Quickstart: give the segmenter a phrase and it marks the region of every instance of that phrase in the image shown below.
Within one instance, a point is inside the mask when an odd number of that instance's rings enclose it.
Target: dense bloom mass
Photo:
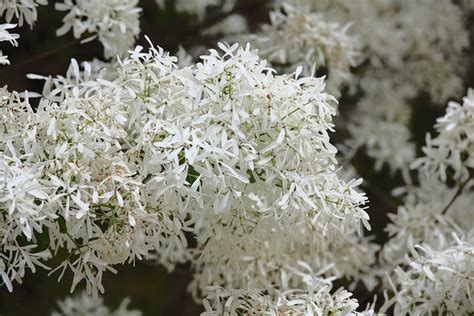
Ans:
[[[384,246],[381,252],[381,262],[385,271],[394,271],[390,282],[394,295],[391,301],[386,302],[386,307],[394,302],[395,314],[410,315],[414,313],[432,313],[460,315],[468,314],[474,307],[474,303],[470,294],[474,286],[473,268],[474,252],[473,234],[474,220],[472,205],[474,183],[472,166],[469,162],[469,148],[472,144],[472,90],[469,90],[462,105],[455,102],[450,102],[444,116],[438,119],[437,129],[439,134],[432,142],[429,136],[427,146],[424,150],[426,156],[419,158],[412,167],[418,167],[420,185],[410,185],[402,189],[405,194],[405,204],[399,208],[397,214],[391,214],[392,223],[386,227],[391,238]]]
[[[474,243],[472,233],[468,241],[463,241],[454,236],[455,244],[438,251],[428,246],[418,246],[412,252],[414,258],[408,262],[409,266],[406,271],[399,267],[395,272],[400,286],[395,295],[395,305],[394,314],[399,315],[428,314],[434,313],[438,314],[469,315],[474,309],[474,302],[471,296],[474,290]]]
[[[321,78],[300,77],[298,73],[278,76],[249,48],[219,44],[222,53],[212,50],[196,66],[177,69],[175,57],[151,46],[146,52],[139,45],[126,59],[108,65],[101,72],[96,65],[84,64],[83,71],[73,59],[66,77],[47,78],[40,106],[33,112],[26,97],[3,90],[2,125],[9,136],[1,140],[4,167],[2,200],[5,206],[2,228],[4,232],[2,275],[11,290],[10,279],[20,281],[26,270],[45,265],[45,259],[65,247],[70,254],[54,271],[69,269],[74,273],[72,288],[83,279],[89,291],[102,290],[101,275],[116,264],[154,258],[171,269],[175,263],[192,259],[197,271],[195,289],[207,296],[206,288],[214,284],[243,290],[262,289],[276,299],[278,291],[298,289],[306,282],[298,271],[299,266],[320,271],[332,262],[331,249],[351,248],[350,239],[361,234],[361,223],[368,227],[368,217],[362,206],[367,198],[356,190],[360,180],[343,181],[336,173],[336,150],[330,143],[328,132],[332,127],[332,116],[336,114],[334,98],[324,92],[324,82]],[[352,249],[353,254],[360,252],[361,262],[342,261],[331,270],[353,278],[367,261],[363,254],[371,249],[362,246]],[[191,232],[197,240],[197,248],[188,249],[184,232]],[[40,240],[45,244],[41,252],[35,246]]]
[[[0,17],[4,16],[4,17],[7,22],[11,22],[13,20],[18,21],[18,25],[22,26],[25,22],[32,28],[37,19],[37,7],[41,5],[47,5],[49,0],[20,0],[22,1],[14,0],[2,0],[0,4]]]
[[[202,20],[205,18],[207,11],[210,7],[217,8],[217,7],[223,11],[226,12],[230,11],[236,4],[236,0],[175,0],[174,5],[175,9],[179,12],[184,12],[196,16],[198,20]],[[166,0],[156,0],[157,4],[161,7],[165,7],[166,3]]]
[[[469,44],[463,9],[456,1],[437,2],[433,0],[411,1],[362,0],[354,1],[298,0],[274,0],[274,11],[270,13],[270,24],[264,26],[260,32],[244,38],[253,42],[261,49],[261,55],[286,71],[295,69],[297,65],[304,65],[308,68],[315,67],[318,72],[327,74],[330,91],[338,96],[344,87],[349,87],[349,95],[356,96],[357,108],[346,123],[349,127],[350,137],[343,143],[349,150],[344,152],[348,161],[359,148],[366,148],[368,156],[375,159],[379,170],[386,163],[393,171],[400,170],[407,174],[407,167],[415,156],[415,149],[409,128],[411,101],[421,92],[429,94],[435,104],[442,105],[448,98],[459,94],[465,69],[461,66],[464,53]]]
[[[235,290],[228,290],[217,287],[210,287],[212,294],[208,298],[212,303],[206,299],[204,302],[205,312],[200,315],[206,316],[229,315],[240,315],[244,314],[253,315],[334,315],[369,316],[375,315],[372,306],[368,306],[365,311],[361,312],[357,311],[359,305],[350,292],[340,289],[331,294],[331,280],[321,280],[319,285],[314,285],[313,289],[307,292],[299,290],[289,290],[281,293],[276,297],[269,296],[262,292],[254,290],[243,291]]]
[[[436,138],[432,138],[428,133],[426,140],[426,145],[423,149],[426,156],[419,159],[413,164],[413,168],[420,167],[427,176],[437,174],[442,181],[446,181],[447,177],[451,176],[457,181],[461,182],[465,181],[471,177],[474,167],[474,90],[470,89],[464,98],[462,104],[455,102],[449,102],[446,111],[446,115],[437,120],[436,129],[439,134]]]

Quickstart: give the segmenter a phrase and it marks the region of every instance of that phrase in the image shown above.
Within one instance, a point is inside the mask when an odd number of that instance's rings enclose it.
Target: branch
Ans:
[[[50,56],[65,49],[72,47],[80,43],[81,39],[74,39],[58,47],[53,48],[45,52],[41,52],[35,55],[33,55],[29,58],[18,63],[14,63],[13,65],[9,67],[9,70],[13,70],[16,68],[20,68],[39,60],[41,60]]]
[[[448,210],[453,204],[456,200],[463,192],[463,191],[472,178],[470,177],[460,185],[457,190],[455,194],[450,201],[443,210],[441,214],[445,215]]]

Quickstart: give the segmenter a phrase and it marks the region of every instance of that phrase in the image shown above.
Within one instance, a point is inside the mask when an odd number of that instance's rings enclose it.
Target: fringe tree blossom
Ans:
[[[13,46],[17,46],[17,41],[15,40],[19,38],[19,35],[15,33],[9,33],[8,29],[12,29],[17,26],[14,24],[0,24],[0,42],[7,41],[9,41]],[[0,64],[9,64],[8,56],[3,55],[2,51],[0,49]]]
[[[460,168],[460,164],[452,164],[449,153],[453,152],[455,156],[460,156],[463,151],[469,158],[469,142],[470,128],[472,121],[472,90],[469,90],[462,106],[455,102],[450,102],[444,116],[438,119],[437,129],[439,134],[432,142],[440,145],[434,150],[424,149],[426,156],[417,159],[412,168],[418,168],[420,185],[416,186],[410,185],[399,191],[406,194],[405,203],[398,211],[397,215],[390,215],[393,223],[387,225],[387,230],[392,238],[385,245],[382,253],[387,262],[398,264],[411,248],[417,244],[423,243],[440,250],[450,241],[452,232],[463,236],[471,229],[474,222],[474,215],[470,213],[473,195],[472,170],[466,165]],[[440,151],[444,155],[436,154],[436,150]],[[449,183],[454,183],[454,187],[450,186]],[[449,168],[451,172],[445,172]]]
[[[201,200],[205,207],[196,216],[195,232],[198,243],[194,260],[199,279],[194,284],[194,291],[205,293],[208,286],[216,283],[227,288],[271,290],[291,286],[298,288],[301,284],[297,276],[293,279],[291,270],[301,261],[316,256],[325,256],[326,249],[352,231],[359,231],[361,222],[367,224],[368,216],[362,208],[366,197],[356,191],[360,181],[343,182],[336,174],[335,148],[330,144],[327,132],[332,126],[332,117],[335,113],[335,104],[333,98],[323,92],[325,86],[320,78],[299,78],[297,73],[293,75],[275,76],[250,50],[238,50],[236,45],[229,48],[220,46],[226,52],[222,56],[213,51],[197,67],[195,75],[197,79],[207,83],[202,93],[202,98],[208,99],[206,113],[220,113],[212,120],[218,124],[210,125],[205,129],[210,137],[216,134],[225,150],[224,164],[214,166],[211,170],[194,158],[193,168],[198,175],[198,182],[207,184],[199,189],[203,196],[212,196],[211,201]],[[285,286],[281,282],[281,278],[286,272],[288,277]],[[213,172],[222,173],[224,177],[210,177]]]
[[[368,156],[375,158],[375,169],[380,170],[384,164],[389,165],[392,170],[408,170],[407,162],[412,162],[415,157],[415,147],[411,140],[411,133],[408,127],[411,114],[410,106],[407,103],[405,97],[413,93],[411,88],[404,87],[396,88],[392,86],[390,80],[385,78],[381,79],[368,77],[361,80],[360,85],[365,94],[357,103],[357,107],[352,116],[356,118],[348,124],[348,130],[351,136],[346,142],[347,147],[350,150],[345,150],[346,159],[354,156],[359,148],[365,146]]]
[[[15,259],[26,244],[33,258],[42,257],[27,266],[31,270],[64,247],[70,255],[51,272],[70,270],[74,273],[72,288],[84,280],[89,291],[102,291],[101,275],[116,264],[154,258],[171,269],[175,263],[194,258],[194,265],[205,270],[221,260],[216,272],[229,263],[228,275],[243,269],[249,271],[240,281],[213,276],[195,283],[202,289],[215,283],[225,287],[235,285],[244,290],[252,287],[251,280],[255,277],[255,287],[270,291],[297,289],[303,284],[294,270],[300,264],[316,270],[333,260],[326,251],[348,247],[359,259],[342,261],[334,270],[341,275],[353,276],[373,258],[374,247],[354,246],[346,237],[360,234],[361,223],[368,227],[368,217],[362,206],[367,198],[356,190],[360,180],[343,181],[336,174],[335,148],[330,144],[328,132],[332,127],[332,117],[335,113],[335,99],[324,92],[324,82],[321,78],[299,77],[299,73],[278,76],[249,48],[220,45],[222,53],[212,50],[195,67],[179,69],[175,66],[176,58],[152,47],[145,53],[140,45],[125,60],[103,66],[110,69],[97,70],[97,65],[84,64],[83,71],[73,59],[66,76],[47,79],[39,107],[34,112],[26,101],[5,91],[5,104],[2,108],[2,126],[8,132],[0,144],[9,169],[17,170],[21,181],[6,180],[8,190],[2,199],[5,210],[2,225],[5,240],[3,252],[9,251],[13,254],[5,259],[1,272],[6,284],[22,278],[24,268]],[[261,272],[278,276],[278,272],[252,270],[255,264],[273,269],[284,263],[288,280],[273,288],[262,277]],[[188,249],[184,231],[193,232],[197,241],[197,249]],[[328,258],[313,262],[306,253]],[[44,253],[34,248],[41,240]],[[286,255],[290,248],[292,257]]]
[[[351,298],[352,294],[342,289],[336,291],[331,294],[331,281],[327,280],[322,280],[309,291],[294,290],[290,290],[279,293],[277,297],[273,297],[261,292],[254,290],[243,291],[241,290],[229,290],[215,286],[208,288],[211,293],[204,301],[205,312],[200,315],[204,316],[225,315],[270,315],[274,316],[281,315],[350,315],[367,316],[376,315],[372,307],[368,307],[365,311],[361,312],[356,311],[359,305],[356,299]]]
[[[202,293],[211,294],[209,285],[219,284],[228,289],[238,289],[242,291],[250,291],[257,290],[266,293],[276,299],[280,291],[305,288],[304,281],[317,272],[324,276],[341,278],[345,277],[350,280],[363,281],[368,288],[372,288],[376,282],[370,270],[376,259],[375,254],[379,247],[368,240],[354,233],[340,238],[344,238],[321,247],[307,243],[299,246],[294,242],[288,246],[282,241],[265,240],[263,245],[258,247],[250,243],[262,243],[258,236],[251,238],[240,238],[234,241],[235,237],[220,241],[210,240],[203,251],[199,253],[201,257],[197,261],[195,279],[191,286],[195,295]],[[275,229],[274,234],[270,236],[274,239],[283,238],[278,236],[283,235],[285,239],[291,238],[291,234],[305,235],[299,232],[285,232]],[[244,248],[238,244],[245,244]]]
[[[469,90],[462,103],[449,102],[445,115],[436,121],[437,136],[427,135],[424,156],[416,159],[410,128],[412,102],[423,93],[440,105],[460,91],[464,70],[461,61],[470,42],[464,23],[471,0],[457,1],[413,0],[273,0],[269,20],[256,34],[238,35],[248,30],[245,18],[232,12],[236,0],[174,1],[174,8],[202,24],[202,34],[249,42],[255,47],[221,44],[200,56],[199,63],[180,46],[177,59],[158,47],[133,46],[140,32],[138,0],[63,0],[54,7],[65,14],[58,36],[72,31],[75,38],[100,39],[108,62],[96,60],[80,64],[73,58],[66,73],[55,77],[28,75],[45,82],[38,106],[30,104],[31,93],[0,88],[0,282],[11,293],[27,274],[43,268],[60,280],[71,274],[71,291],[84,284],[86,292],[62,301],[54,315],[141,315],[139,311],[129,310],[125,299],[115,312],[106,307],[97,292],[105,292],[102,280],[105,271],[116,273],[116,266],[146,260],[161,264],[171,271],[179,263],[189,263],[194,275],[188,290],[204,305],[204,315],[375,315],[374,302],[362,310],[375,293],[385,290],[382,314],[392,308],[396,315],[466,314],[473,313],[474,199],[474,90]],[[349,136],[340,144],[347,162],[363,147],[379,171],[386,164],[393,171],[401,171],[407,185],[393,191],[401,203],[385,230],[390,238],[382,247],[373,242],[374,237],[364,234],[370,229],[366,195],[358,190],[363,180],[354,178],[355,168],[339,168],[338,153],[330,138],[338,108],[336,97],[344,92],[354,106],[351,119],[342,118]],[[8,22],[34,24],[37,6],[47,4],[47,0],[0,0],[0,14]],[[16,24],[0,24],[0,40],[16,45],[17,34],[8,33]],[[362,285],[368,292],[358,300],[340,284],[352,289]],[[222,11],[213,25],[204,19],[207,13]],[[10,63],[0,52],[0,64]],[[327,79],[313,74],[327,73]],[[156,1],[163,8],[165,0]]]
[[[472,124],[471,102],[473,90],[469,90],[463,105],[451,101],[446,111],[446,115],[438,119],[437,129],[440,135],[432,141],[438,146],[433,150],[423,149],[427,156],[418,159],[414,166],[419,167],[419,186],[409,186],[405,189],[408,193],[404,207],[400,207],[396,215],[391,215],[392,223],[386,228],[392,238],[385,244],[381,254],[385,271],[389,271],[398,265],[392,278],[394,297],[385,303],[385,308],[394,302],[396,314],[405,315],[430,313],[451,314],[466,314],[474,309],[474,302],[470,294],[474,286],[472,272],[474,253],[473,235],[474,217],[472,210],[473,189],[472,172],[469,165],[463,166],[464,159],[459,159],[460,164],[453,164],[450,154],[459,155],[469,147],[469,135],[473,133],[468,129]],[[436,154],[436,149],[444,154]],[[462,241],[456,236],[462,236]]]
[[[14,18],[16,22],[17,20],[20,27],[25,22],[32,28],[34,24],[37,19],[37,7],[41,5],[47,5],[49,0],[1,0],[0,5],[0,17],[4,15],[5,20],[10,23]]]
[[[412,251],[413,258],[409,259],[407,263],[409,267],[406,271],[401,268],[396,269],[397,282],[400,286],[395,293],[394,315],[422,315],[426,314],[451,315],[469,315],[474,309],[474,299],[471,295],[474,291],[474,240],[472,234],[466,242],[455,237],[455,244],[439,251],[427,246],[417,246]]]
[[[2,139],[1,148],[7,161],[18,162],[24,171],[33,170],[32,180],[41,182],[40,189],[28,195],[9,194],[3,200],[10,210],[2,225],[5,239],[11,240],[11,245],[2,242],[3,250],[11,253],[4,269],[10,279],[21,280],[24,261],[17,262],[16,257],[24,252],[17,241],[25,236],[31,245],[28,250],[37,242],[38,236],[46,230],[46,243],[53,254],[60,248],[67,248],[69,255],[56,270],[70,269],[74,272],[73,287],[84,279],[89,291],[103,290],[101,283],[102,273],[113,264],[153,257],[152,252],[161,252],[163,261],[183,260],[186,241],[182,231],[183,219],[171,209],[171,204],[160,212],[162,201],[156,198],[165,187],[160,188],[152,181],[145,184],[150,178],[149,173],[141,174],[138,168],[147,165],[139,161],[146,155],[135,148],[130,148],[136,131],[126,124],[136,114],[135,107],[128,107],[125,97],[114,94],[120,85],[115,86],[104,79],[94,78],[88,65],[81,75],[77,63],[73,61],[67,77],[52,81],[56,87],[47,95],[57,100],[62,99],[61,105],[44,99],[34,113],[27,104],[20,108],[18,99],[10,98],[2,109],[2,124],[8,136]],[[173,59],[163,56],[163,61],[171,71]],[[22,214],[17,207],[27,202],[30,209]],[[32,185],[24,184],[25,188],[33,190]],[[30,261],[28,267],[33,270],[35,265]],[[13,220],[15,215],[21,218],[17,221]],[[16,183],[8,180],[8,185]],[[35,220],[40,222],[33,226]]]
[[[328,75],[328,87],[331,92],[337,92],[341,84],[348,81],[351,77],[349,68],[357,64],[358,49],[356,39],[346,34],[350,24],[342,24],[327,19],[318,12],[303,12],[289,5],[284,5],[270,12],[270,24],[263,25],[261,31],[255,34],[244,37],[240,40],[252,42],[259,50],[260,54],[269,60],[273,66],[285,70],[294,70],[299,65],[303,65],[306,73],[322,68],[327,69]]]
[[[346,66],[360,65],[356,76],[352,76],[353,80],[342,82],[348,84],[353,92],[362,91],[363,99],[358,102],[357,114],[351,117],[350,124],[354,126],[347,142],[353,153],[364,145],[369,156],[375,159],[378,168],[386,163],[394,170],[405,171],[414,156],[414,146],[409,139],[408,126],[409,116],[397,116],[387,119],[393,111],[393,106],[405,113],[410,111],[408,102],[421,92],[427,92],[436,104],[443,104],[450,97],[458,95],[462,86],[461,79],[465,69],[460,66],[464,51],[469,44],[463,11],[454,1],[439,1],[430,0],[414,1],[408,0],[396,1],[374,0],[347,1],[307,0],[282,1],[276,0],[275,7],[291,5],[291,9],[307,19],[313,15],[320,23],[344,25],[351,25],[343,37],[339,37],[344,54],[327,54],[322,49],[321,54],[326,58],[336,58],[342,56],[353,56],[348,48],[355,47],[358,54],[357,63],[345,63]],[[297,59],[293,63],[318,63],[317,59],[305,54],[314,50],[305,45],[303,49],[298,49],[299,55],[294,55]],[[266,47],[273,45],[272,52],[287,52],[289,47],[294,47],[291,40],[282,41],[275,38]],[[298,36],[292,35],[292,40],[297,41],[304,37],[299,32]],[[327,63],[330,82],[332,68],[337,67]],[[392,98],[383,97],[388,88]],[[329,34],[338,34],[334,30]],[[351,41],[358,46],[350,45]]]
[[[103,299],[99,297],[95,297],[88,295],[84,292],[82,292],[72,297],[68,297],[63,300],[58,302],[59,311],[54,311],[50,316],[141,316],[142,312],[135,310],[130,310],[126,307],[130,302],[129,298],[124,299],[116,310],[112,311],[104,305]]]
[[[198,20],[203,20],[206,15],[208,7],[220,7],[223,12],[227,12],[232,10],[238,0],[175,0],[174,4],[176,11],[181,12],[185,12],[196,16]],[[165,7],[165,0],[156,0],[158,6],[162,8]]]
[[[9,93],[5,87],[0,89],[0,106],[1,112],[0,117],[3,133],[0,139],[0,147],[2,154],[0,158],[0,209],[1,213],[0,224],[1,249],[0,256],[0,273],[3,282],[9,291],[13,290],[11,281],[16,279],[19,283],[27,270],[36,271],[36,266],[45,267],[42,261],[50,256],[50,252],[46,249],[35,249],[43,247],[37,244],[37,240],[34,232],[43,233],[43,224],[56,217],[54,213],[50,210],[43,209],[48,198],[47,192],[39,177],[43,167],[37,164],[24,164],[23,161],[28,157],[23,153],[15,149],[12,141],[17,135],[18,122],[28,120],[32,111],[27,99],[21,98],[19,94],[15,92]],[[17,117],[18,121],[14,121],[15,127],[6,123]],[[14,112],[18,114],[11,117]],[[27,141],[25,146],[29,146]]]
[[[404,112],[409,112],[409,101],[422,91],[427,92],[436,104],[443,104],[448,97],[458,95],[461,84],[463,69],[459,67],[463,52],[468,45],[468,36],[463,24],[463,17],[461,9],[449,0],[439,3],[435,1],[406,1],[393,2],[387,1],[365,1],[343,2],[349,15],[345,18],[354,21],[352,29],[364,43],[363,55],[367,57],[370,64],[364,75],[361,87],[366,97],[358,104],[363,106],[364,115],[355,115],[352,120],[356,126],[367,126],[367,122],[387,122],[373,127],[369,133],[379,139],[375,142],[366,134],[356,134],[351,136],[352,145],[362,144],[366,146],[368,155],[375,159],[378,166],[386,162],[394,170],[399,170],[411,163],[414,156],[414,148],[409,138],[408,128],[409,116],[396,116],[387,121],[394,106]],[[386,77],[386,86],[392,91],[391,98],[377,98],[387,90],[376,81]],[[371,78],[371,83],[364,83],[365,78]],[[365,100],[378,101],[364,104]],[[386,147],[380,151],[380,146]],[[391,128],[393,133],[388,132]]]
[[[432,139],[429,133],[426,138],[426,146],[422,149],[426,156],[418,159],[412,166],[414,168],[419,168],[429,176],[436,174],[444,183],[447,179],[448,175],[460,183],[464,182],[472,176],[474,167],[474,89],[469,89],[467,96],[463,98],[463,105],[456,102],[449,102],[446,111],[446,115],[437,120],[436,129],[438,133],[437,137]]]
[[[412,247],[423,242],[435,249],[441,249],[451,242],[451,234],[454,232],[462,236],[470,229],[474,223],[474,216],[471,211],[471,207],[473,195],[469,188],[461,195],[451,204],[450,203],[454,196],[456,196],[457,188],[450,188],[445,184],[435,180],[423,179],[423,183],[419,187],[413,186],[406,189],[408,193],[405,198],[405,204],[399,208],[397,214],[388,214],[393,223],[389,223],[386,229],[391,238],[384,246],[382,253],[384,262],[394,266],[404,262],[404,257],[409,254]],[[449,205],[449,211],[445,208]]]
[[[218,23],[204,30],[203,30],[202,34],[205,35],[228,34],[239,34],[248,32],[248,28],[246,19],[242,16],[238,14],[232,14],[224,19]]]
[[[464,16],[461,8],[452,1],[423,0],[419,1],[404,0],[398,1],[374,0],[343,1],[311,0],[286,0],[303,13],[308,12],[320,12],[325,14],[326,18],[344,25],[348,23],[353,24],[348,31],[349,35],[356,36],[362,51],[362,57],[368,61],[373,68],[386,73],[386,78],[391,78],[395,84],[408,83],[415,87],[417,91],[427,91],[437,103],[444,103],[448,97],[456,95],[462,85],[461,80],[462,69],[459,62],[464,49],[469,45],[468,34],[463,24]]]
[[[55,8],[59,11],[66,11],[67,13],[63,19],[64,25],[56,31],[58,36],[66,34],[71,28],[75,38],[80,38],[83,33],[88,33],[93,35],[83,40],[88,41],[98,38],[101,43],[104,47],[104,54],[106,58],[114,57],[117,54],[124,56],[129,49],[133,48],[134,43],[140,32],[139,18],[142,9],[138,7],[138,0],[103,0],[99,1],[79,0],[64,0],[64,2],[56,3]]]

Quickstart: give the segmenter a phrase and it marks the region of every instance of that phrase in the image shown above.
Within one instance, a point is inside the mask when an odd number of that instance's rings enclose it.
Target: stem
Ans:
[[[75,39],[73,40],[68,42],[58,47],[53,48],[45,52],[44,52],[34,55],[27,59],[17,63],[15,63],[9,67],[9,71],[16,68],[20,68],[29,64],[36,61],[41,60],[50,56],[65,49],[72,47],[80,43],[80,39]]]
[[[441,214],[443,214],[444,215],[453,204],[456,200],[462,193],[465,188],[471,179],[471,177],[470,177],[459,186],[455,194],[450,201],[443,210]]]

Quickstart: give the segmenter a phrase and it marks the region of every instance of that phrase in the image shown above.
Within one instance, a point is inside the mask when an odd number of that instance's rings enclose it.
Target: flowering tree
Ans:
[[[142,11],[137,0],[65,0],[54,5],[64,24],[56,31],[59,37],[71,31],[82,42],[98,40],[103,47],[103,59],[79,62],[73,58],[65,74],[53,76],[30,74],[29,79],[42,81],[43,91],[31,92],[0,88],[0,273],[2,286],[12,293],[27,274],[44,273],[83,291],[58,303],[53,315],[139,315],[140,311],[127,309],[128,299],[112,312],[99,296],[106,291],[102,278],[122,265],[145,261],[172,269],[186,262],[193,277],[189,289],[204,315],[471,315],[474,311],[474,179],[474,89],[462,98],[467,72],[470,30],[467,26],[474,5],[472,1],[398,0],[277,0],[266,3],[270,17],[253,28],[239,11],[238,1],[157,1],[156,7],[185,15],[201,27],[195,29],[210,47],[180,47],[175,57],[146,37],[146,45],[134,44],[139,36]],[[0,39],[16,46],[21,39],[13,30],[25,22],[32,28],[47,0],[0,0]],[[413,127],[420,94],[439,107],[448,104],[423,143],[417,143]],[[363,191],[385,200],[382,212],[390,212],[384,235],[371,232],[371,216],[376,212]],[[382,175],[392,185],[381,189],[369,181]],[[9,57],[0,53],[0,64],[9,65]],[[360,163],[370,161],[369,169]]]

